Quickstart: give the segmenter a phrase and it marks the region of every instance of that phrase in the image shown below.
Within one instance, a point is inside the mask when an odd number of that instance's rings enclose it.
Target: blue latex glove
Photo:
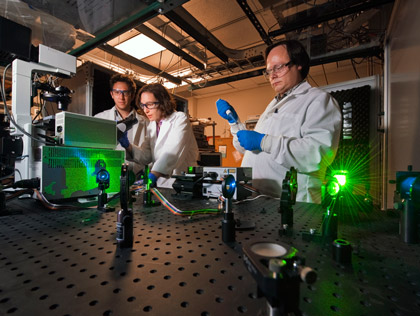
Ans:
[[[242,130],[241,130],[237,132],[237,134],[238,140],[241,146],[247,150],[252,151],[257,150],[261,151],[261,142],[265,134],[262,134],[254,131]]]
[[[227,120],[231,123],[233,123],[237,122],[238,118],[238,116],[236,112],[232,106],[226,101],[222,99],[218,99],[216,102],[217,110],[219,115],[223,118]],[[229,109],[231,113],[229,115],[225,112]]]
[[[149,173],[148,177],[150,186],[150,188],[156,187],[157,178],[153,173]]]
[[[128,139],[127,132],[128,131],[124,132],[120,138],[118,138],[118,142],[120,143],[123,148],[128,148],[130,144],[129,140]]]

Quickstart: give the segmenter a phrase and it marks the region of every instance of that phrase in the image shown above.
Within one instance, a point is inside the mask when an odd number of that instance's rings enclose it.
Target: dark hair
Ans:
[[[176,104],[173,98],[162,84],[157,83],[149,84],[142,87],[139,91],[136,97],[136,103],[139,107],[142,93],[147,92],[152,93],[159,103],[158,108],[161,110],[164,117],[168,117],[170,115],[174,112],[176,108]]]
[[[128,75],[122,74],[117,73],[112,76],[110,80],[110,90],[112,90],[115,83],[118,82],[124,82],[129,86],[129,90],[133,93],[135,93],[136,89],[136,84],[132,78],[132,77]]]
[[[265,59],[267,62],[267,58],[272,49],[278,46],[282,45],[286,47],[289,56],[291,61],[295,65],[303,67],[300,71],[302,78],[302,80],[306,78],[309,72],[309,65],[310,59],[303,45],[299,41],[295,40],[284,40],[275,43],[267,47],[265,51]]]

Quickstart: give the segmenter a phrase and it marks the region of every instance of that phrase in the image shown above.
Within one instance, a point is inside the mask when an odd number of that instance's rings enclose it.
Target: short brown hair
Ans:
[[[142,93],[147,92],[152,93],[159,103],[157,108],[161,110],[164,117],[167,117],[173,113],[176,109],[176,104],[172,96],[166,89],[162,84],[156,83],[148,84],[142,87],[137,94],[136,99],[136,103],[139,108],[141,101],[140,103]]]
[[[110,80],[110,90],[112,90],[115,83],[118,82],[124,82],[128,85],[131,92],[131,93],[135,93],[136,91],[136,84],[131,76],[124,74],[117,73],[112,76]]]

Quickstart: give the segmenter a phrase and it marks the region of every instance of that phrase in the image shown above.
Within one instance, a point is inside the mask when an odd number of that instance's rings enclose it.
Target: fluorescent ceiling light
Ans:
[[[138,59],[142,59],[164,50],[166,49],[157,43],[146,36],[142,34],[140,34],[114,47]]]

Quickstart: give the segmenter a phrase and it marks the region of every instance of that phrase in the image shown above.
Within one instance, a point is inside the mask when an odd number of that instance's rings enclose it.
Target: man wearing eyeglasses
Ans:
[[[227,101],[219,99],[216,103],[219,115],[229,121],[234,139],[234,147],[244,154],[242,165],[253,169],[253,176],[252,185],[262,193],[274,196],[281,196],[282,190],[282,183],[287,171],[292,167],[296,168],[298,172],[298,186],[297,201],[321,203],[321,187],[327,166],[333,161],[338,147],[341,129],[341,111],[335,99],[329,94],[320,89],[313,87],[305,80],[309,71],[309,57],[304,48],[298,41],[286,40],[274,44],[268,47],[265,52],[266,66],[265,74],[276,94],[274,98],[268,105],[256,124],[254,131],[245,130],[234,109]]]
[[[140,146],[145,139],[148,121],[143,115],[140,115],[132,105],[132,102],[135,96],[136,90],[136,85],[134,81],[130,76],[123,74],[114,74],[110,80],[110,93],[115,105],[110,109],[97,114],[93,117],[103,118],[116,121],[119,133],[126,132],[127,136],[131,143]],[[143,169],[143,166],[135,163],[127,161],[129,164],[131,170],[136,174]],[[121,150],[125,150],[118,142],[116,149]],[[120,134],[117,138],[121,136]]]

